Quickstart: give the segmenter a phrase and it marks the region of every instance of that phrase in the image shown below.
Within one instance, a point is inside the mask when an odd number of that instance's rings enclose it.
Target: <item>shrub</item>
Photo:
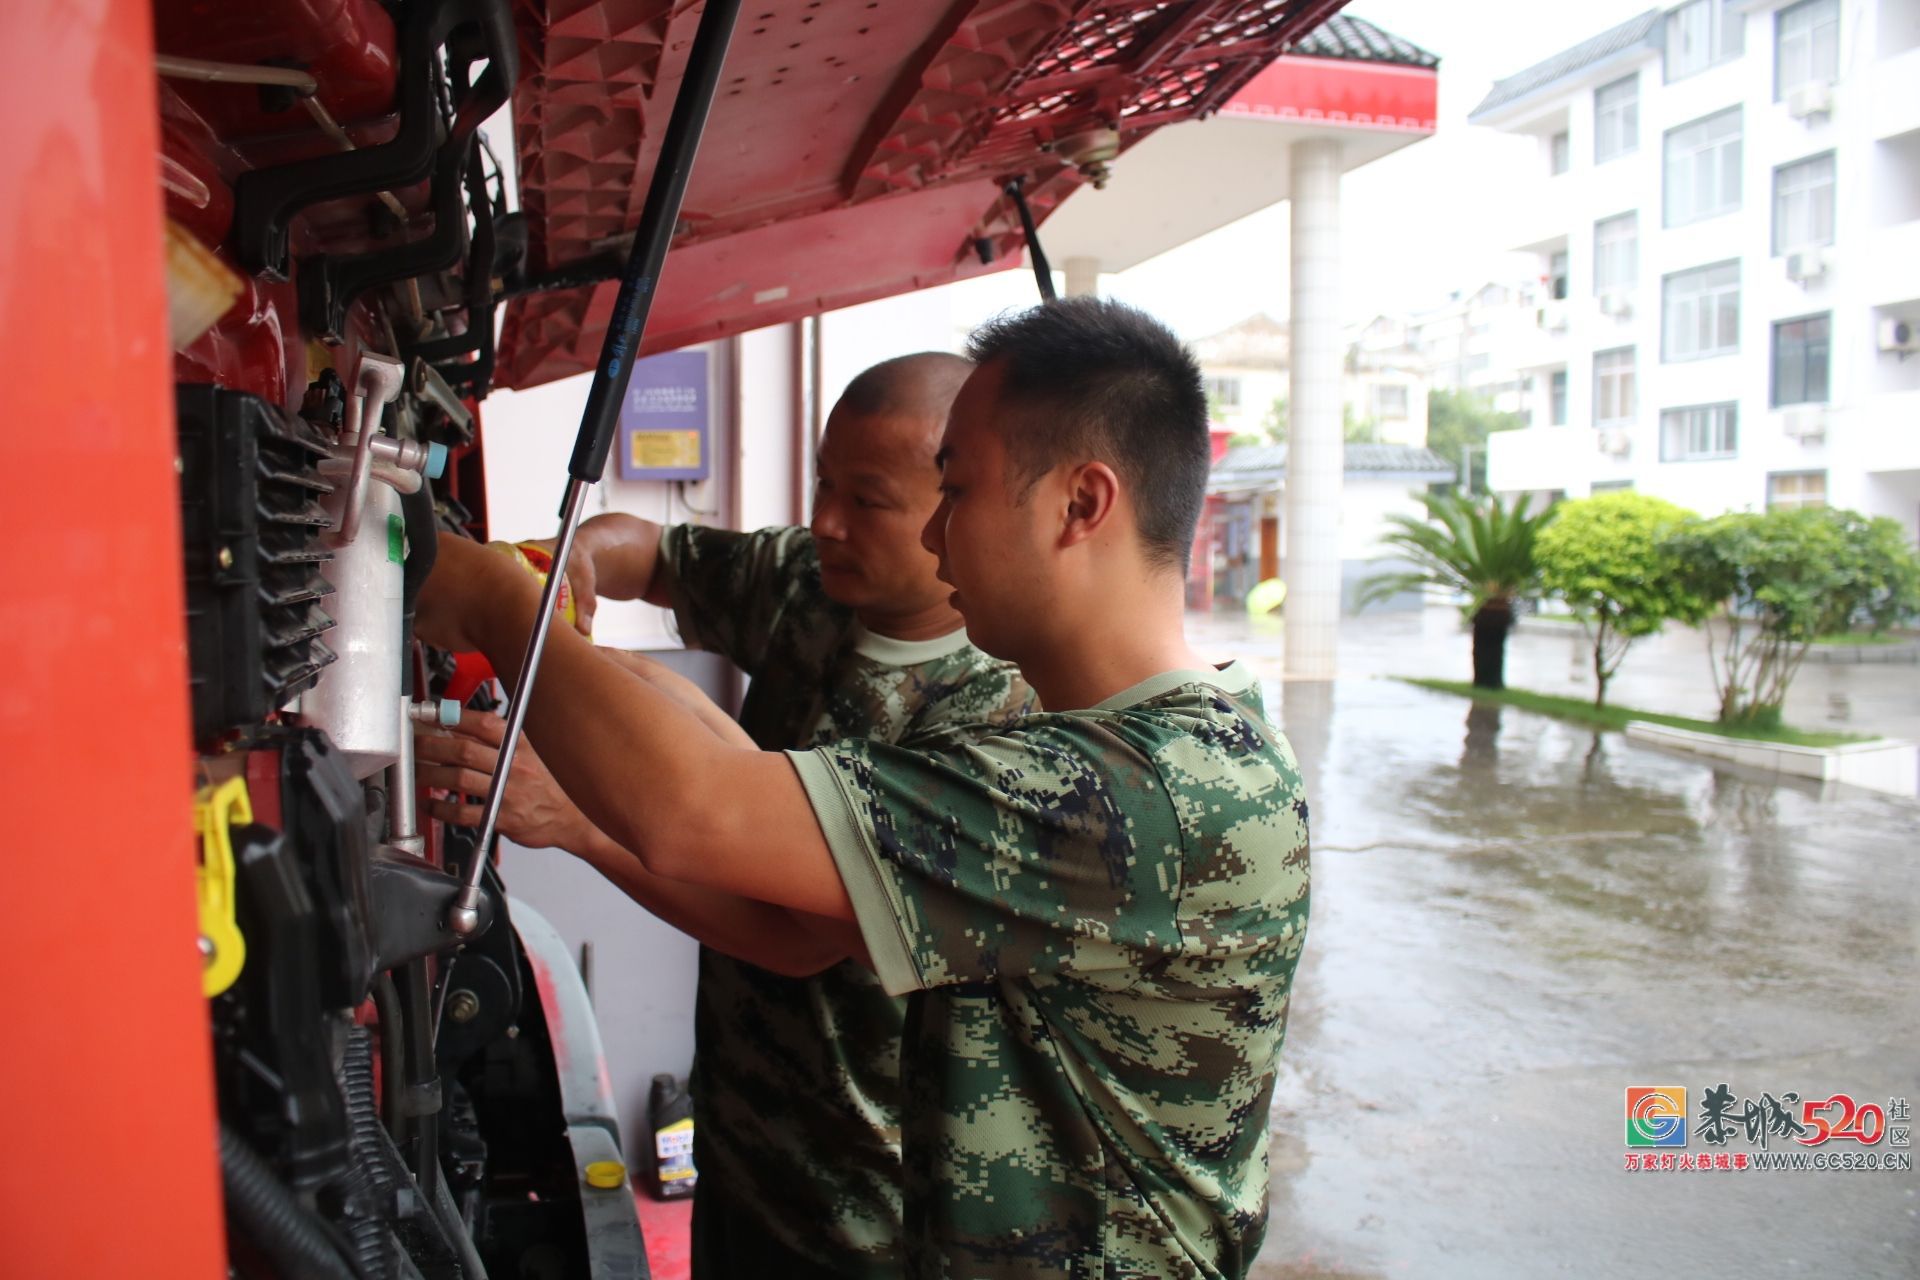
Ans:
[[[1674,534],[1667,545],[1690,591],[1716,604],[1726,634],[1718,639],[1709,631],[1709,658],[1723,724],[1776,724],[1789,687],[1812,641],[1822,634],[1857,628],[1876,632],[1920,614],[1920,561],[1897,522],[1845,510],[1801,509],[1763,513],[1734,513],[1689,526]]]
[[[1534,540],[1548,513],[1530,514],[1530,498],[1524,495],[1509,509],[1498,496],[1416,494],[1431,520],[1425,521],[1398,513],[1388,517],[1393,529],[1381,541],[1414,567],[1374,575],[1361,584],[1360,606],[1432,584],[1465,595],[1473,629],[1473,684],[1480,688],[1504,689],[1504,652],[1516,602],[1537,592],[1538,576],[1534,561]]]
[[[1596,682],[1595,707],[1604,705],[1608,684],[1635,639],[1656,633],[1668,619],[1697,622],[1710,607],[1679,573],[1664,543],[1692,514],[1662,499],[1632,492],[1619,492],[1563,503],[1537,539],[1535,550],[1544,589],[1564,600],[1586,628]]]

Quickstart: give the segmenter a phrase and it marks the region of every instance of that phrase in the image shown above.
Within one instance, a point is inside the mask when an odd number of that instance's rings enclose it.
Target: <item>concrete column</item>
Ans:
[[[1097,296],[1100,259],[1093,257],[1077,256],[1066,258],[1063,263],[1065,282],[1065,297]]]
[[[1342,384],[1339,295],[1339,200],[1341,144],[1319,139],[1293,143],[1290,148],[1291,229],[1290,392],[1285,497],[1285,674],[1292,679],[1327,680],[1336,673],[1341,584],[1339,535],[1343,480]]]

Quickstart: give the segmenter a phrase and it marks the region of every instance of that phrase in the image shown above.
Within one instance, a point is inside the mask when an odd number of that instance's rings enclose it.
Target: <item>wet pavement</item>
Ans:
[[[1272,1114],[1272,1217],[1256,1280],[1303,1277],[1608,1276],[1646,1269],[1685,1275],[1920,1277],[1920,1171],[1625,1172],[1624,1091],[1630,1085],[1682,1085],[1688,1090],[1688,1153],[1758,1151],[1741,1137],[1711,1149],[1695,1131],[1705,1089],[1726,1082],[1738,1099],[1785,1093],[1920,1105],[1920,803],[1841,788],[1820,790],[1673,754],[1528,713],[1490,708],[1359,674],[1369,668],[1465,677],[1466,637],[1419,615],[1363,623],[1342,649],[1348,676],[1332,684],[1268,683],[1308,780],[1314,836],[1314,909]],[[1191,628],[1204,650],[1278,674],[1276,638],[1227,619]],[[1855,668],[1848,675],[1883,680],[1870,702],[1893,729],[1908,713],[1897,700],[1920,670]],[[1514,675],[1564,661],[1564,635],[1516,646]],[[1816,1147],[1888,1154],[1888,1143]],[[1768,1150],[1806,1149],[1773,1137]]]

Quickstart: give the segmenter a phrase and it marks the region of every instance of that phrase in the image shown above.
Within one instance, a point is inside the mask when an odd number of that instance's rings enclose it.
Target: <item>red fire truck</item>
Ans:
[[[594,370],[603,410],[635,357],[1016,265],[1051,210],[1159,126],[1208,114],[1343,0],[245,0],[14,0],[0,19],[6,181],[0,183],[0,342],[15,391],[1,470],[0,739],[15,837],[0,919],[22,976],[8,1021],[0,1179],[0,1272],[23,1276],[645,1276],[590,1006],[554,931],[505,896],[482,832],[423,822],[411,765],[414,726],[456,712],[457,662],[411,640],[411,601],[440,537],[486,537],[484,402],[489,392]],[[597,480],[607,441],[592,404],[572,459],[570,493]],[[501,157],[509,113],[519,190],[509,201]]]

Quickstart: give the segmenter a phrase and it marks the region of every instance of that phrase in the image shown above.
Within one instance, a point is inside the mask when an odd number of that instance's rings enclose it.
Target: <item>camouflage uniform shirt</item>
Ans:
[[[837,861],[878,974],[889,991],[912,992],[902,1066],[908,1275],[927,1277],[1244,1277],[1265,1234],[1267,1114],[1308,907],[1306,803],[1292,751],[1263,718],[1257,683],[1237,663],[1220,671],[1167,672],[1088,710],[1033,715],[1008,730],[964,729],[912,744],[844,743],[791,755]]]
[[[848,961],[810,979],[796,981],[703,948],[696,1004],[695,1159],[703,1182],[724,1184],[730,1200],[755,1206],[757,1222],[788,1250],[842,1276],[897,1276],[900,1272],[899,1060],[905,1002],[887,994],[871,971]],[[1014,669],[968,645],[964,632],[926,642],[899,642],[872,634],[823,594],[813,540],[805,529],[771,529],[749,534],[684,525],[665,530],[661,548],[677,620],[687,642],[732,659],[751,679],[740,722],[761,747],[781,749],[862,737],[894,743],[942,726],[1002,723],[1031,709],[1033,695]]]

